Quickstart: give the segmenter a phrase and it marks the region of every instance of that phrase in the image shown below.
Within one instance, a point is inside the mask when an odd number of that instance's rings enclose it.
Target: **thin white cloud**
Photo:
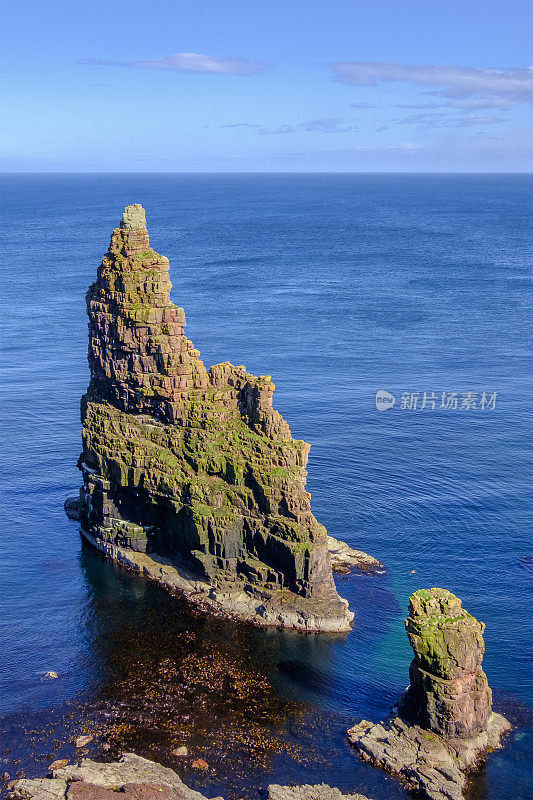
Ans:
[[[264,135],[277,135],[290,134],[296,132],[299,126],[288,124],[283,124],[273,129],[268,129],[262,126],[259,126],[259,132]]]
[[[453,117],[446,113],[425,112],[412,115],[403,119],[397,121],[403,124],[416,124],[420,130],[430,128],[466,128],[493,124],[502,122],[505,120],[490,114],[476,114],[460,117]]]
[[[437,90],[431,93],[454,100],[454,108],[497,108],[508,109],[520,103],[533,102],[533,67],[501,69],[464,67],[458,66],[412,65],[382,62],[347,61],[330,63],[334,78],[340,82],[356,86],[375,86],[382,82],[402,82],[431,87]],[[472,101],[478,104],[473,106]]]
[[[342,118],[322,118],[320,119],[316,119],[305,123],[301,123],[299,127],[306,131],[311,132],[338,133],[353,130],[353,126],[348,125]]]
[[[501,110],[508,110],[517,105],[516,99],[512,97],[494,96],[486,95],[488,96],[480,97],[465,98],[461,100],[456,100],[450,101],[445,104],[448,107],[454,108],[462,110],[485,109],[497,108]]]
[[[409,141],[397,144],[383,145],[378,144],[357,146],[353,147],[340,149],[332,151],[319,151],[315,154],[323,153],[321,154],[347,154],[371,152],[382,152],[380,153],[398,151],[417,151],[426,149],[428,145],[425,143],[418,143]]]
[[[242,123],[226,123],[219,126],[221,128],[241,128],[260,129],[263,127],[259,124],[247,122]],[[204,127],[209,127],[208,125]]]
[[[122,61],[98,59],[83,59],[79,62],[86,65],[120,67],[135,69],[149,69],[201,74],[212,74],[249,76],[261,74],[271,69],[271,65],[261,60],[253,61],[237,57],[218,58],[210,55],[194,53],[178,53],[159,58],[135,61]]]
[[[450,105],[448,104],[424,103],[426,104],[394,104],[390,106],[391,108],[414,109],[438,109]]]
[[[293,124],[284,124],[272,129],[260,124],[248,122],[238,123],[227,123],[219,126],[222,128],[243,128],[256,130],[258,133],[266,135],[279,135],[295,133],[296,131],[301,130],[308,132],[331,133],[339,133],[357,130],[355,127],[349,124],[343,118],[320,118],[306,122]]]
[[[475,161],[483,166],[483,171],[501,171],[502,160],[512,166],[513,171],[528,171],[533,164],[533,129],[528,129],[511,130],[503,136],[489,136],[482,133],[472,136],[452,131],[443,132],[442,136],[434,137],[425,141],[405,141],[394,144],[379,144],[356,146],[332,150],[323,150],[312,153],[304,153],[278,154],[308,158],[312,156],[328,156],[332,160],[367,154],[374,154],[384,156],[402,153],[413,160],[413,165],[423,165],[424,169],[435,171],[436,165],[440,165],[443,159],[448,159],[446,170],[469,170]],[[408,161],[401,161],[403,166],[407,166]],[[365,162],[357,162],[365,167]],[[371,162],[378,166],[380,162]]]

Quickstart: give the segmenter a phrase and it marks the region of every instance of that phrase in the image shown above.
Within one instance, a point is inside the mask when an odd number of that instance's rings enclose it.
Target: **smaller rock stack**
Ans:
[[[462,608],[461,600],[446,589],[434,588],[415,592],[410,598],[409,615],[405,625],[415,656],[410,666],[410,686],[386,721],[377,723],[362,720],[348,731],[348,738],[362,759],[396,776],[410,789],[431,800],[463,800],[466,776],[490,750],[499,747],[503,734],[512,727],[504,717],[491,711],[492,694],[481,666],[484,650],[483,632],[485,626]]]
[[[467,738],[486,730],[491,711],[492,694],[485,674],[481,667],[484,651],[483,633],[485,626],[462,608],[461,600],[445,589],[433,588],[415,592],[410,599],[409,614],[405,624],[409,640],[414,652],[414,658],[410,666],[410,685],[402,704],[401,713],[424,728],[446,736]]]

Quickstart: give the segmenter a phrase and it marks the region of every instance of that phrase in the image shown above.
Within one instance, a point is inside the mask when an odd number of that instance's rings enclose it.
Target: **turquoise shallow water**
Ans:
[[[342,735],[348,725],[361,717],[381,719],[408,681],[410,650],[402,625],[411,591],[436,584],[458,593],[467,609],[487,623],[485,668],[499,707],[519,724],[516,735],[473,782],[472,798],[527,798],[533,793],[528,767],[531,741],[531,589],[533,558],[530,528],[530,412],[532,388],[528,374],[531,241],[528,229],[532,182],[528,176],[244,175],[25,175],[3,179],[1,450],[2,468],[0,638],[0,694],[5,770],[39,772],[51,753],[73,751],[48,732],[52,722],[66,732],[68,714],[136,720],[137,734],[123,734],[138,751],[164,759],[172,740],[188,727],[194,752],[207,754],[214,771],[199,779],[184,764],[182,776],[238,799],[276,780],[325,780],[381,799],[407,797],[400,787],[353,757]],[[340,577],[339,588],[357,613],[353,632],[344,640],[255,632],[202,619],[178,601],[107,563],[80,543],[75,524],[65,518],[61,504],[80,484],[75,464],[80,450],[79,398],[87,386],[85,293],[125,204],[145,205],[153,248],[170,257],[174,301],[185,308],[189,333],[207,365],[229,359],[255,373],[271,373],[276,385],[274,401],[296,436],[311,442],[308,484],[315,514],[332,534],[380,558],[387,567],[386,575]],[[441,392],[475,393],[477,408],[440,409]],[[184,689],[203,663],[217,664],[218,672],[189,692]],[[380,414],[373,399],[380,388],[395,394],[395,407]],[[228,730],[244,729],[253,718],[255,742],[229,741]],[[236,668],[248,688],[243,694],[219,677]],[[418,394],[418,409],[402,408],[402,393]],[[494,408],[479,408],[483,392],[497,394]],[[424,392],[436,394],[436,407],[420,409]],[[59,672],[59,681],[42,680],[49,668]]]

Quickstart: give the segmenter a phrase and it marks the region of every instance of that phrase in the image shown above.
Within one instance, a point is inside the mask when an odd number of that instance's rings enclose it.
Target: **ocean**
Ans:
[[[361,719],[382,720],[407,684],[411,652],[403,626],[410,594],[418,588],[445,587],[458,594],[467,610],[486,623],[484,667],[494,694],[494,707],[512,719],[516,730],[471,781],[470,797],[479,800],[531,799],[532,673],[531,405],[533,390],[527,359],[530,352],[531,175],[245,174],[5,175],[2,182],[1,376],[0,699],[0,773],[41,775],[54,757],[74,757],[72,735],[92,732],[91,756],[129,749],[172,766],[191,786],[235,800],[255,797],[268,783],[325,782],[381,800],[409,797],[400,784],[358,759],[347,744],[345,729]],[[185,308],[188,333],[207,366],[227,360],[274,379],[274,405],[289,423],[293,435],[312,443],[307,476],[314,514],[332,535],[381,559],[384,574],[338,576],[338,588],[356,613],[353,630],[346,638],[260,630],[208,618],[138,577],[106,561],[80,540],[76,523],[66,518],[62,502],[81,485],[76,463],[81,447],[79,402],[88,382],[85,294],[126,204],[144,204],[152,247],[170,258],[174,303]],[[183,743],[210,766],[202,775],[170,751]],[[376,392],[391,394],[387,410],[376,408]],[[48,669],[59,673],[56,681],[43,678]]]

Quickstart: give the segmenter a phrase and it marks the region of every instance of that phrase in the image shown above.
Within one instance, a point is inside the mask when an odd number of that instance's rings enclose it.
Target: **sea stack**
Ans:
[[[462,800],[467,774],[490,750],[500,746],[501,736],[512,727],[504,717],[492,711],[492,694],[481,666],[484,650],[483,633],[485,626],[462,608],[461,600],[445,589],[434,588],[415,592],[411,595],[406,630],[415,655],[410,667],[410,686],[387,721],[375,724],[364,720],[348,730],[348,736],[361,758],[399,777],[408,787],[434,800]]]
[[[170,300],[169,261],[150,248],[144,210],[139,204],[127,207],[99,268],[96,282],[88,290],[90,385],[82,401],[83,451],[78,463],[84,479],[78,506],[82,533],[89,542],[109,556],[186,595],[199,605],[261,624],[316,631],[349,631],[353,615],[335,589],[325,529],[313,516],[305,483],[309,444],[292,438],[288,425],[272,406],[274,386],[269,375],[256,377],[226,361],[207,370],[192,342],[184,335],[185,313]]]
[[[445,736],[470,737],[486,730],[492,707],[492,694],[485,674],[481,667],[484,651],[483,633],[485,626],[462,608],[461,600],[447,590],[434,588],[429,590],[419,590],[410,598],[409,615],[405,623],[409,640],[414,652],[414,658],[410,666],[410,686],[404,698],[401,709],[402,713],[423,727]]]

